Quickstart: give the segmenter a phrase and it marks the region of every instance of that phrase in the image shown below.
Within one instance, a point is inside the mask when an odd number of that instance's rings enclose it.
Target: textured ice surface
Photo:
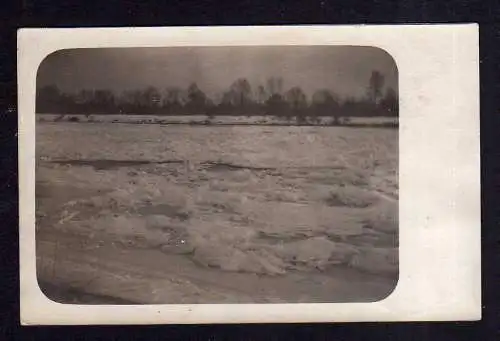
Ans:
[[[37,177],[40,214],[56,215],[54,228],[78,234],[106,238],[132,247],[161,249],[164,253],[184,255],[200,266],[230,271],[275,275],[283,275],[290,271],[324,270],[333,265],[345,265],[368,272],[388,274],[398,273],[397,249],[398,215],[397,131],[385,129],[359,129],[336,127],[197,127],[181,126],[94,124],[46,124],[37,125]],[[50,201],[57,195],[69,195],[61,207],[51,206]],[[145,161],[139,165],[119,161]],[[70,163],[71,160],[87,161],[80,164]]]

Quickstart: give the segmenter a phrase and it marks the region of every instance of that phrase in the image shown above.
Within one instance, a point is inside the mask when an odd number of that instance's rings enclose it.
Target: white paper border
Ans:
[[[40,324],[155,324],[218,323],[404,321],[476,320],[481,318],[480,248],[480,191],[478,26],[474,24],[457,25],[301,26],[135,28],[24,29],[18,30],[20,255],[20,281],[21,323],[25,325]],[[232,45],[359,45],[380,47],[395,59],[399,72],[400,118],[400,232],[400,279],[392,295],[381,301],[369,303],[279,304],[237,304],[100,306],[68,305],[54,302],[44,296],[37,285],[35,245],[35,104],[36,74],[39,65],[46,56],[60,49],[91,47],[220,46]]]

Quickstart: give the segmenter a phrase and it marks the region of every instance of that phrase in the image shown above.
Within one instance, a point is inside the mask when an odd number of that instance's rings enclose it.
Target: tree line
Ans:
[[[253,88],[247,79],[243,78],[236,79],[225,92],[215,98],[210,98],[194,83],[190,84],[187,89],[176,87],[169,87],[161,91],[151,86],[144,89],[125,91],[118,95],[107,89],[83,90],[75,94],[62,92],[57,86],[51,85],[40,88],[37,93],[36,109],[37,113],[66,114],[137,114],[160,115],[205,115],[210,119],[216,116],[255,116],[270,115],[289,122],[295,121],[299,124],[308,122],[313,123],[320,121],[321,117],[332,117],[332,124],[340,124],[342,118],[357,117],[397,117],[399,109],[398,104],[398,96],[395,90],[385,86],[385,76],[378,71],[373,71],[367,83],[365,96],[361,98],[341,98],[329,89],[316,90],[309,99],[300,86],[294,86],[285,90],[283,78],[271,77],[263,84]]]

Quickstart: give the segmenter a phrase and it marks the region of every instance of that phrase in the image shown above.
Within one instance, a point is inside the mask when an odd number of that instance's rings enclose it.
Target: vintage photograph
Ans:
[[[38,68],[36,82],[36,268],[39,287],[50,300],[68,304],[318,303],[373,302],[385,299],[395,289],[399,275],[399,103],[398,70],[392,55],[374,46],[321,45],[315,46],[251,46],[84,48],[59,50],[47,56]]]

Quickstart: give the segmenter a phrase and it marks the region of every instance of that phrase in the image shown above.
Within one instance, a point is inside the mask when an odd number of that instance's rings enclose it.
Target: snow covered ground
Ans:
[[[54,123],[38,122],[37,127],[37,239],[38,275],[41,280],[54,284],[84,286],[107,262],[109,279],[104,283],[86,288],[95,293],[152,303],[214,303],[247,301],[251,302],[368,301],[384,298],[394,288],[398,275],[398,131],[393,129],[351,128],[346,127],[190,126],[131,125],[116,123],[79,124],[62,122]],[[92,248],[63,247],[68,262],[74,252],[72,265],[60,262],[55,275],[54,244],[69,237]],[[155,284],[152,268],[162,265],[170,277],[170,286],[159,283],[151,293],[138,283],[139,278]],[[124,270],[119,280],[113,280],[111,262],[126,262],[120,252],[112,250],[126,250],[130,256],[129,271]],[[260,281],[262,288],[253,293],[251,284],[244,295],[224,292],[253,281]],[[101,253],[92,271],[85,257],[94,255]],[[210,294],[201,283],[212,277]],[[134,295],[124,287],[135,283]],[[172,285],[183,278],[190,285]],[[134,265],[142,275],[132,275]],[[217,278],[225,283],[218,286]],[[138,259],[148,260],[145,265]]]

